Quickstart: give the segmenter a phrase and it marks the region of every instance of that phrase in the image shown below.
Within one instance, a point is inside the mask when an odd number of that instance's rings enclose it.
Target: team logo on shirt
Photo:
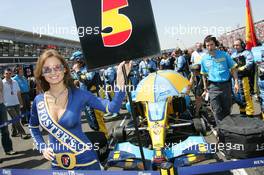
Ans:
[[[219,63],[222,62],[223,62],[227,59],[223,58],[218,58],[220,59],[215,59],[215,62]]]
[[[70,162],[70,157],[67,155],[65,154],[61,156],[61,161],[63,165],[63,166],[68,167],[70,166],[71,160]]]
[[[205,66],[209,69],[212,65],[212,61],[211,60],[208,60],[205,62]]]
[[[74,169],[72,168],[76,167],[76,158],[75,154],[71,153],[58,153],[57,155],[56,153],[56,158],[57,164],[58,166],[63,168],[64,169]]]

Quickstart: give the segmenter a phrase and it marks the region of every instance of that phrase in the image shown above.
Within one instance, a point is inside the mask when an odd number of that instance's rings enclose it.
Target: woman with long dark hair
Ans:
[[[100,169],[100,164],[95,151],[99,146],[95,144],[93,145],[83,132],[81,126],[81,112],[85,104],[89,104],[91,107],[102,111],[115,113],[119,111],[125,92],[121,90],[124,86],[124,78],[122,72],[122,68],[125,64],[123,61],[119,66],[117,72],[117,87],[115,95],[111,102],[107,100],[100,99],[89,92],[74,88],[73,82],[68,65],[62,56],[55,50],[47,50],[41,55],[36,64],[35,75],[36,80],[40,85],[44,93],[39,94],[35,99],[33,103],[30,122],[30,129],[37,148],[42,152],[44,157],[52,162],[52,169],[75,169],[98,170]],[[46,144],[43,139],[39,129],[39,125],[49,132],[49,145]],[[130,65],[126,65],[127,72],[129,73],[131,67]]]

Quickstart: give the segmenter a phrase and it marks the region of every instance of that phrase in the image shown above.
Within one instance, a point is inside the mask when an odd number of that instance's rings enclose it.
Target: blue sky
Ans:
[[[182,0],[151,0],[157,27],[159,37],[161,46],[162,49],[169,48],[174,48],[178,46],[183,48],[191,46],[198,41],[202,41],[205,36],[210,33],[218,35],[225,31],[233,29],[239,26],[241,27],[245,25],[245,0]],[[75,26],[75,22],[71,6],[70,0],[47,0],[43,1],[37,0],[28,0],[24,1],[18,0],[9,0],[7,1],[1,0],[0,11],[0,25],[24,30],[37,32],[40,27],[66,27],[70,28]],[[254,21],[258,21],[264,19],[264,14],[263,10],[264,4],[264,0],[251,0],[251,6],[254,17]],[[70,32],[68,33],[60,33],[48,32],[46,29],[46,34],[49,34],[64,38],[78,40],[78,35]]]

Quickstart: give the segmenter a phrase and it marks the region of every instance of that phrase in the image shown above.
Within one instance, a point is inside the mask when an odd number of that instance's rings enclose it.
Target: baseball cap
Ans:
[[[84,57],[82,52],[81,51],[77,51],[73,53],[70,59],[70,61],[73,61],[84,60]]]

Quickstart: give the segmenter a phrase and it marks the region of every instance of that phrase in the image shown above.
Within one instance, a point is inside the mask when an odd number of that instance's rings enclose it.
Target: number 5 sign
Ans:
[[[93,69],[111,65],[118,63],[124,60],[150,56],[160,53],[160,47],[150,0],[71,0],[74,14],[77,26],[78,32],[88,68]]]
[[[106,29],[109,27],[113,28],[111,33],[102,33],[103,42],[105,47],[114,47],[119,46],[123,44],[130,38],[132,31],[132,24],[129,18],[123,14],[119,14],[119,10],[123,8],[128,7],[128,3],[127,0],[102,0],[102,30]]]

